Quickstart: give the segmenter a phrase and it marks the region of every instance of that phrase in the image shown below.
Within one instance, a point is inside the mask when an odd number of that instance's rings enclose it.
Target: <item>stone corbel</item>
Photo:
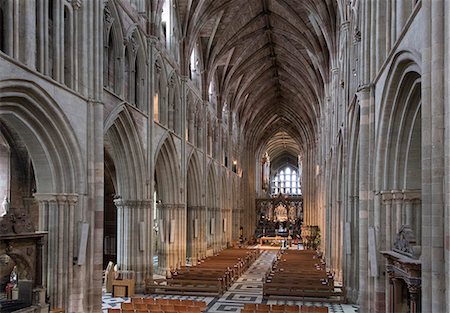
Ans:
[[[77,10],[81,8],[82,4],[82,0],[72,0],[71,3],[72,6],[74,10]],[[104,4],[105,6],[108,1],[105,1]]]

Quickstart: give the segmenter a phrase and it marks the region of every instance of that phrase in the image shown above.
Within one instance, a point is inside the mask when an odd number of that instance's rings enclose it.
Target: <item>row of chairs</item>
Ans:
[[[301,313],[328,313],[328,307],[310,306],[286,305],[282,305],[274,304],[270,305],[266,304],[245,304],[243,310],[242,308],[241,313],[265,313],[269,312],[278,313],[288,313],[292,312]]]
[[[131,302],[127,302],[121,303],[121,308],[112,308],[108,309],[108,313],[146,313],[150,312],[165,313],[177,313],[179,312],[200,313],[205,311],[207,306],[206,302],[201,301],[185,300],[170,299],[148,298],[131,298]]]

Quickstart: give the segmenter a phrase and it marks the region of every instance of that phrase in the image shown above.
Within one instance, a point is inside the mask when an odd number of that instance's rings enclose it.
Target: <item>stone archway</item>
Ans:
[[[199,160],[197,154],[193,151],[188,163],[186,186],[187,184],[187,243],[186,241],[187,249],[187,256],[194,265],[197,261],[206,256],[206,247],[205,243],[206,239],[206,230],[204,225],[206,220],[206,209],[202,201],[202,195],[201,188],[202,184],[201,180],[202,174]]]
[[[422,138],[421,126],[423,122],[421,115],[421,70],[413,55],[408,52],[403,52],[395,56],[391,69],[388,75],[387,84],[383,95],[380,113],[380,130],[376,147],[376,159],[375,186],[380,191],[378,195],[381,203],[381,208],[377,213],[380,217],[379,241],[385,244],[379,248],[390,252],[394,247],[394,242],[400,232],[405,226],[409,227],[417,240],[417,245],[421,246],[422,218],[422,207],[421,203],[422,197]],[[387,278],[380,279],[377,297],[386,299],[386,306],[393,310],[391,304],[395,302],[392,292],[392,287],[388,282]]]
[[[207,178],[207,192],[206,197],[207,219],[207,254],[210,255],[217,252],[219,249],[219,235],[218,233],[220,228],[219,223],[219,215],[220,211],[218,198],[217,181],[215,169],[212,162],[209,167]]]
[[[151,216],[151,201],[147,199],[146,190],[146,164],[144,158],[144,152],[139,134],[133,117],[126,105],[122,105],[109,115],[105,123],[105,166],[109,171],[105,171],[105,183],[114,189],[114,195],[105,196],[105,200],[114,201],[106,204],[108,208],[114,206],[117,208],[115,228],[117,232],[116,256],[119,269],[124,270],[131,270],[135,272],[136,290],[143,291],[145,287],[145,280],[152,275],[151,252],[151,233],[152,229]]]
[[[158,225],[159,232],[158,239],[158,251],[156,252],[158,256],[158,273],[163,274],[168,274],[171,269],[179,268],[185,264],[186,256],[186,247],[184,243],[186,242],[186,214],[185,205],[181,202],[180,185],[180,170],[178,153],[172,138],[166,137],[157,150],[156,155],[155,170],[156,192],[158,196],[158,203],[156,209],[156,215],[159,216]]]
[[[39,205],[39,230],[48,231],[48,242],[44,249],[44,263],[48,264],[44,272],[44,284],[47,288],[51,307],[71,307],[71,301],[69,295],[83,297],[84,291],[75,289],[75,285],[84,280],[82,276],[74,277],[73,272],[77,257],[75,253],[76,221],[76,210],[79,190],[84,190],[83,182],[87,181],[83,168],[80,150],[72,128],[62,112],[58,110],[58,106],[48,94],[39,87],[33,83],[21,81],[2,81],[0,85],[1,94],[0,121],[5,127],[15,134],[16,142],[26,150],[33,165],[36,184],[34,197]],[[91,274],[96,272],[92,270]]]

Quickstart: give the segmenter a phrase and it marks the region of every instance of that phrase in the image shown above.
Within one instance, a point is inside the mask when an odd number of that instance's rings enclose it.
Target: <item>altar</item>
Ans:
[[[269,243],[270,243],[270,245],[280,244],[283,248],[283,245],[285,248],[286,244],[287,241],[287,247],[291,246],[292,242],[292,237],[290,236],[286,237],[278,236],[272,237],[264,236],[259,238],[259,243],[261,246],[266,244]]]
[[[290,246],[293,238],[300,238],[301,232],[301,227],[303,219],[303,200],[302,196],[289,196],[280,194],[274,197],[261,199],[256,199],[256,207],[258,219],[255,231],[255,237],[261,245],[268,243],[272,245],[280,243],[285,246]]]

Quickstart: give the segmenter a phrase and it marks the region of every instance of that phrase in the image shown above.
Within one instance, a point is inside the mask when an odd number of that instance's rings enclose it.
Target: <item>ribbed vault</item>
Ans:
[[[185,52],[188,56],[196,44],[201,47],[204,73],[203,82],[206,86],[214,79],[219,96],[217,112],[226,104],[237,116],[248,144],[255,149],[260,149],[267,143],[267,139],[281,132],[288,134],[297,142],[299,147],[311,142],[315,136],[321,101],[324,97],[324,86],[329,81],[330,55],[334,48],[337,3],[332,0],[229,0],[220,1],[207,0],[201,1],[183,0],[177,2],[186,40],[184,46]],[[277,146],[276,141],[271,144]]]

